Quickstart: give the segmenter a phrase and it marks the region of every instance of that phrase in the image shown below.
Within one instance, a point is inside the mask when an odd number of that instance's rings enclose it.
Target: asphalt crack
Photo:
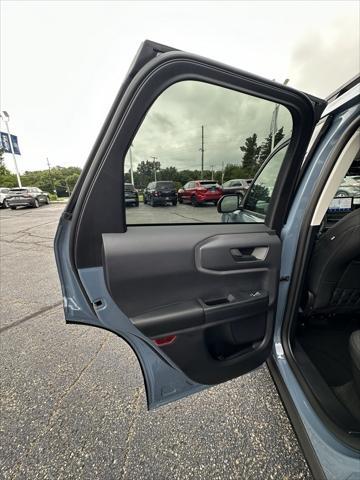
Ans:
[[[30,320],[36,317],[60,306],[63,302],[61,300],[60,302],[56,302],[56,303],[43,308],[16,321],[8,325],[1,328],[0,329],[0,333],[2,333],[21,324]]]

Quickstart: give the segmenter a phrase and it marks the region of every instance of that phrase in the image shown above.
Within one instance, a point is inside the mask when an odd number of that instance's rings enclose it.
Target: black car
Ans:
[[[132,183],[125,183],[124,185],[125,199],[125,206],[132,205],[136,207],[139,207],[139,200],[138,191],[137,191]]]
[[[224,194],[239,193],[243,198],[252,182],[252,179],[231,179],[223,184],[222,187]]]
[[[7,199],[7,203],[10,208],[14,210],[19,206],[25,206],[29,207],[38,208],[42,204],[49,204],[50,202],[49,193],[43,191],[36,187],[23,187],[21,188],[11,188],[8,195]]]
[[[177,205],[177,195],[175,183],[172,181],[155,181],[148,184],[144,191],[144,203],[152,206],[159,205],[165,205],[168,203],[172,203],[173,207]]]

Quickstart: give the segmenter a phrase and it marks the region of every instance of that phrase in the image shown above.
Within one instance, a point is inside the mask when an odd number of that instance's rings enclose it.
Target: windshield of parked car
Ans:
[[[175,189],[175,187],[174,183],[170,181],[169,182],[163,181],[165,182],[159,182],[156,184],[156,188],[160,189],[158,190],[167,189]]]
[[[218,184],[214,181],[210,181],[204,180],[205,181],[201,181],[197,182],[201,185],[208,186],[215,186]]]
[[[134,190],[134,186],[132,184],[126,183],[124,187],[125,189],[125,191],[132,191]]]

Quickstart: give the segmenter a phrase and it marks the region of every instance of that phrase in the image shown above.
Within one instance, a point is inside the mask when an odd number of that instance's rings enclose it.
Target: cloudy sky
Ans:
[[[325,96],[359,71],[359,2],[234,2],[156,2],[60,1],[20,2],[3,0],[1,8],[1,109],[9,111],[11,132],[18,135],[22,155],[19,159],[20,171],[46,168],[46,156],[53,165],[83,165],[125,74],[140,43],[147,38],[223,62],[278,81],[290,78],[290,85],[320,96]],[[244,132],[240,124],[225,138],[208,107],[189,127],[190,133],[182,137],[178,131],[176,142],[178,161],[183,160],[185,148],[190,146],[196,149],[199,132],[191,133],[192,129],[204,122],[206,126],[205,134],[208,141],[208,160],[213,162],[210,156],[216,142],[231,140],[238,143]],[[178,93],[169,91],[154,109],[152,122],[157,122],[166,102],[173,102]],[[150,117],[144,124],[143,138],[134,143],[135,155],[150,154],[142,151],[146,137],[151,133]],[[232,112],[237,119],[242,99],[238,98]],[[173,117],[167,119],[174,129],[180,121]],[[224,92],[214,95],[214,106],[219,98],[224,98]],[[164,154],[156,143],[154,155]],[[195,93],[187,88],[187,99]],[[7,165],[12,169],[11,158],[6,158]],[[267,115],[263,122],[268,126],[269,120]],[[185,115],[183,106],[178,112]]]
[[[204,131],[204,170],[220,170],[227,164],[241,165],[242,153],[239,148],[244,142],[246,138],[256,133],[259,146],[269,134],[275,104],[271,102],[217,86],[194,81],[184,81],[169,87],[156,101],[147,114],[133,142],[132,155],[134,168],[141,160],[146,160],[156,156],[162,168],[174,166],[179,170],[188,169],[201,169],[202,127]],[[292,127],[291,114],[282,106],[278,113],[277,126],[282,129],[286,137],[290,135]],[[128,154],[125,165],[127,171],[130,166],[130,155]]]

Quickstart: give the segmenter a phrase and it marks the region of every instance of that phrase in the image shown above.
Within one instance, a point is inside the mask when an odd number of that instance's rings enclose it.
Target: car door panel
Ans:
[[[261,364],[267,357],[271,348],[281,254],[280,230],[308,141],[324,103],[284,86],[212,61],[146,41],[133,64],[118,95],[59,224],[55,242],[55,250],[64,299],[64,310],[67,321],[95,325],[106,329],[124,338],[134,350],[143,369],[149,408],[154,407],[199,390],[205,385],[216,384],[247,372]],[[293,133],[271,202],[265,224],[238,225],[212,224],[137,226],[126,225],[124,198],[124,158],[147,111],[159,95],[172,84],[189,79],[210,83],[283,104],[292,113]],[[191,184],[182,196],[190,202]]]
[[[228,225],[194,226],[188,231],[183,226],[129,227],[125,234],[103,234],[103,261],[107,286],[115,302],[141,332],[153,339],[174,335],[176,340],[163,347],[164,352],[193,380],[198,383],[213,384],[235,376],[244,372],[245,357],[258,359],[252,366],[257,366],[266,358],[271,342],[274,314],[274,302],[277,292],[278,267],[281,247],[279,238],[263,225]],[[265,250],[267,255],[259,260],[255,257],[242,261],[232,255],[232,250],[253,251],[260,248]],[[214,346],[214,337],[218,346]]]

